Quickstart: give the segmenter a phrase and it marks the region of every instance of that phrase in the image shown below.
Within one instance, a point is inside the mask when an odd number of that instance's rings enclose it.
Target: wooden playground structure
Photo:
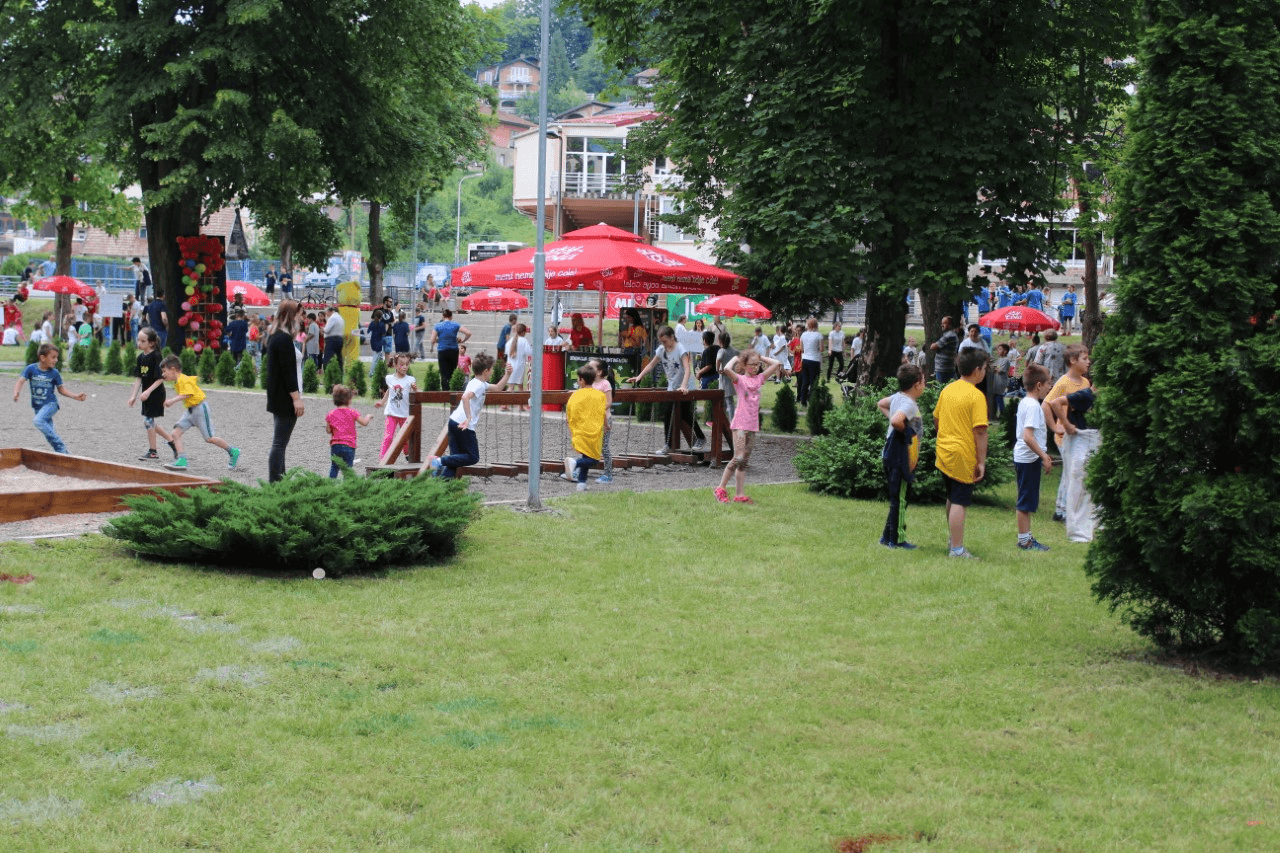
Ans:
[[[691,390],[686,393],[661,389],[618,389],[613,392],[615,409],[626,404],[650,404],[653,408],[653,422],[639,422],[634,414],[613,416],[613,432],[616,436],[636,423],[663,425],[657,414],[660,404],[672,402],[670,453],[631,452],[630,441],[614,443],[612,461],[614,469],[648,468],[658,465],[684,464],[688,465],[707,464],[713,468],[732,457],[731,432],[725,412],[724,391],[717,389]],[[433,409],[439,414],[438,423],[442,424],[459,402],[463,391],[413,392],[410,396],[410,415],[377,465],[367,466],[367,471],[392,470],[397,477],[412,477],[427,473],[427,457],[447,454],[447,434],[442,430],[435,434],[437,420],[425,420],[429,438],[423,438],[424,419]],[[478,464],[457,469],[458,476],[516,476],[529,473],[528,446],[528,427],[521,431],[526,440],[507,446],[506,452],[483,454]],[[521,418],[518,409],[529,405],[530,391],[490,391],[485,398],[485,417]],[[679,403],[691,402],[696,418],[700,401],[711,401],[712,415],[704,452],[682,445],[689,441],[692,425],[684,421]],[[573,391],[544,391],[541,396],[544,408],[563,409]],[[545,458],[548,447],[544,442],[543,457],[538,464],[539,472],[558,472],[564,469],[564,458]],[[415,469],[397,465],[402,453],[406,462],[420,465]],[[516,408],[517,412],[501,412],[500,407]],[[430,452],[423,456],[424,443]]]

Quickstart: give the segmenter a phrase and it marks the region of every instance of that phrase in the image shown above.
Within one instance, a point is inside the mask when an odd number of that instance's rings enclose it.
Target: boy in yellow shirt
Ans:
[[[987,406],[985,396],[975,387],[985,378],[988,356],[984,349],[969,348],[960,351],[955,361],[962,378],[948,384],[940,394],[934,409],[936,435],[935,464],[947,488],[946,514],[949,532],[948,556],[971,559],[975,556],[964,547],[963,540],[967,506],[971,503],[975,484],[984,477],[988,443]]]
[[[566,415],[573,448],[580,454],[580,458],[565,457],[565,472],[559,475],[562,480],[572,481],[576,469],[577,491],[587,491],[587,473],[590,468],[597,465],[602,454],[604,432],[609,428],[607,420],[608,406],[606,394],[592,387],[597,377],[595,369],[589,365],[584,365],[578,369],[578,388],[571,396],[566,406]]]
[[[228,469],[235,469],[240,456],[240,449],[231,446],[223,439],[215,435],[208,405],[205,401],[205,394],[199,387],[196,377],[182,374],[180,358],[170,355],[161,362],[161,374],[165,382],[173,382],[175,395],[165,400],[165,408],[181,401],[186,407],[183,416],[173,429],[172,440],[177,456],[174,462],[164,465],[169,470],[185,471],[189,464],[183,452],[182,433],[194,426],[207,442],[225,450],[229,456]]]

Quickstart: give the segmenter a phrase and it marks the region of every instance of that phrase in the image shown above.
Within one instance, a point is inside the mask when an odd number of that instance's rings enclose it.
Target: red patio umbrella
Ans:
[[[236,293],[244,293],[243,304],[253,306],[265,306],[270,305],[270,299],[268,295],[254,284],[238,280],[228,280],[226,284],[227,292],[233,302]]]
[[[71,276],[59,275],[39,279],[32,285],[33,289],[60,294],[68,294],[85,298],[96,297],[96,293],[93,287]]]
[[[1023,333],[1037,332],[1049,329],[1059,329],[1061,324],[1041,311],[1024,306],[1015,305],[995,310],[983,315],[978,321],[980,326]]]
[[[753,320],[770,319],[771,311],[760,303],[744,296],[726,295],[720,295],[704,301],[695,307],[696,313],[711,315],[736,317]]]
[[[712,294],[745,294],[749,283],[745,277],[644,243],[640,237],[624,230],[601,224],[567,233],[561,239],[545,245],[545,280],[547,290],[586,289],[614,293],[646,292]],[[534,248],[527,249],[457,268],[451,273],[451,281],[456,286],[532,289]]]
[[[491,288],[485,290],[477,291],[462,299],[461,306],[465,311],[510,311],[528,307],[528,299],[515,291],[503,288]]]

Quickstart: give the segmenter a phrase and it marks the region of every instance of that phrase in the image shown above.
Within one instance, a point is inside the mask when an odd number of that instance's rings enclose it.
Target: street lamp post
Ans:
[[[460,262],[461,215],[461,195],[462,183],[467,179],[483,176],[483,172],[465,174],[458,182],[457,195],[457,226],[455,244],[455,250],[454,265],[458,266]]]

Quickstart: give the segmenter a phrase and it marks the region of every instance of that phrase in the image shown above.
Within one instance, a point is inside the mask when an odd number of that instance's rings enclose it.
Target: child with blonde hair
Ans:
[[[759,409],[760,389],[763,383],[783,369],[784,365],[780,361],[762,356],[754,350],[747,350],[724,365],[721,372],[733,382],[738,403],[730,425],[733,432],[734,456],[726,466],[719,485],[713,492],[718,502],[730,503],[727,487],[731,475],[736,477],[734,503],[754,503],[744,492],[745,476],[755,436],[759,429]],[[740,373],[733,369],[740,364],[742,369]],[[761,373],[761,364],[766,364]]]
[[[363,414],[349,407],[355,393],[352,388],[339,384],[333,387],[332,397],[335,408],[326,415],[326,429],[330,437],[331,466],[329,478],[337,478],[339,473],[338,461],[344,462],[349,469],[355,464],[355,454],[357,443],[357,435],[356,426],[366,426],[372,421],[372,416]]]
[[[387,387],[376,406],[383,407],[386,415],[386,426],[379,456],[384,456],[391,445],[397,430],[405,423],[409,415],[410,393],[417,388],[416,379],[409,373],[410,357],[407,352],[394,355],[394,373],[386,375],[384,380]]]

